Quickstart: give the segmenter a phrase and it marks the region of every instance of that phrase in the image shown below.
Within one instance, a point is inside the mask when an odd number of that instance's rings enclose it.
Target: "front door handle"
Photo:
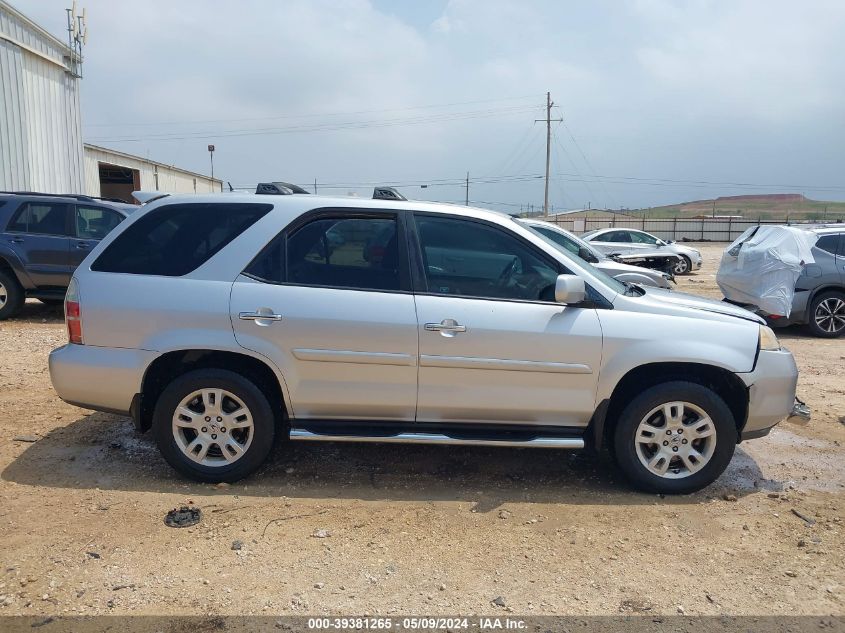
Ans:
[[[466,326],[458,324],[457,320],[451,319],[445,319],[438,323],[428,323],[424,324],[424,328],[426,331],[439,332],[444,336],[451,337],[458,333],[463,333],[467,331]]]
[[[16,244],[20,244],[24,243],[24,239],[20,238],[12,238],[8,240],[11,243]]]
[[[76,242],[76,244],[75,245],[77,249],[86,250],[90,249],[92,247],[86,242]]]
[[[283,318],[281,314],[277,314],[268,309],[259,309],[258,311],[252,312],[240,312],[238,316],[240,320],[250,320],[254,321],[259,325],[267,325],[270,323],[261,323],[264,322],[274,322],[281,321]]]

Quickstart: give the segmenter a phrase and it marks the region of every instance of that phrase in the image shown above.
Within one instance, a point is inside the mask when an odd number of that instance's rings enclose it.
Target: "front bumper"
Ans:
[[[767,434],[772,427],[792,414],[796,400],[796,391],[798,372],[793,356],[787,349],[775,350],[760,350],[754,370],[750,372],[737,374],[749,388],[749,399],[747,420],[741,432],[741,440],[749,439]]]
[[[86,345],[68,344],[51,352],[49,358],[50,377],[55,390],[62,400],[78,407],[129,415],[134,395],[140,392],[145,370],[159,354],[144,350],[99,347]]]

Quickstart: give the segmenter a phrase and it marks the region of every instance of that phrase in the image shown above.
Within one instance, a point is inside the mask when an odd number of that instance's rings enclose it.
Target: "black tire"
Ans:
[[[17,315],[22,308],[25,302],[25,292],[15,276],[12,272],[6,269],[0,269],[0,285],[3,285],[0,291],[5,296],[5,300],[0,308],[0,320],[8,319]]]
[[[177,471],[187,477],[198,481],[212,483],[237,481],[256,471],[264,462],[273,448],[276,429],[274,412],[266,397],[256,385],[239,374],[219,369],[201,369],[184,374],[171,382],[160,396],[155,407],[152,426],[156,442],[163,457]],[[242,456],[230,464],[219,466],[208,466],[195,462],[184,453],[175,441],[172,424],[173,415],[181,401],[195,391],[208,388],[224,389],[240,399],[249,410],[253,420],[252,441]]]
[[[723,399],[710,389],[695,383],[678,381],[659,384],[646,390],[631,401],[621,414],[615,429],[613,440],[615,461],[634,486],[644,491],[669,494],[684,494],[698,491],[716,480],[723,472],[732,458],[737,441],[737,430],[733,415]],[[711,420],[715,428],[715,445],[709,461],[699,470],[681,478],[666,478],[651,472],[639,459],[635,439],[638,427],[648,413],[663,404],[676,401],[690,403],[700,408]]]
[[[814,336],[826,338],[835,338],[845,334],[845,320],[839,321],[845,318],[845,293],[838,291],[827,291],[821,293],[812,300],[810,308],[808,328]],[[830,321],[825,318],[832,309],[834,313],[829,316]],[[816,322],[818,318],[826,319],[820,323]],[[833,327],[832,331],[828,329],[829,327]]]
[[[688,257],[684,255],[680,255],[680,261],[676,263],[673,269],[674,274],[679,275],[685,275],[690,273],[692,269],[692,262]]]

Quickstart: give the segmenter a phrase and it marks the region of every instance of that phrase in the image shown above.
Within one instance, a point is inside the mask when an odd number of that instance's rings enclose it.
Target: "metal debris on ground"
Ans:
[[[181,506],[179,509],[174,509],[167,513],[164,521],[167,526],[179,528],[192,526],[197,524],[201,521],[202,514],[201,510],[195,507]]]

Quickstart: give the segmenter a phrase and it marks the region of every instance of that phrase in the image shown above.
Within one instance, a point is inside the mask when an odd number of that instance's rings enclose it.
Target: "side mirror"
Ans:
[[[579,252],[578,254],[580,258],[590,263],[596,263],[600,260],[588,249],[583,246],[579,248]]]
[[[567,274],[562,274],[557,277],[555,285],[555,301],[566,305],[582,303],[586,298],[586,292],[585,283],[583,279],[575,275]]]

